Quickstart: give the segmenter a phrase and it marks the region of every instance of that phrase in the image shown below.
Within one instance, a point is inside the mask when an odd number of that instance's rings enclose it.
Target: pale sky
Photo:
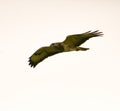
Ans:
[[[120,0],[0,0],[0,68],[1,66],[0,75],[0,111],[120,111],[120,42]],[[94,31],[99,30],[103,32],[105,36],[98,38],[93,38],[86,42],[83,46],[91,48],[90,50],[85,52],[73,52],[63,53],[47,58],[33,69],[28,64],[28,58],[39,48],[43,46],[47,46],[53,42],[63,41],[67,35],[86,32],[90,30]]]

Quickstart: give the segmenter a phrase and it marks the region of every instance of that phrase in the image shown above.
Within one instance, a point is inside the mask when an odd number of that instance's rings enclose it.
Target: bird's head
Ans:
[[[57,43],[53,43],[49,46],[53,47],[51,46],[55,47],[54,46],[58,47],[61,46],[61,42],[55,42]]]

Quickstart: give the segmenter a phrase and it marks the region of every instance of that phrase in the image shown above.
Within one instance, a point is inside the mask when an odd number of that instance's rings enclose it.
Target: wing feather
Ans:
[[[72,47],[78,46],[82,44],[89,39],[93,37],[96,37],[104,35],[101,33],[103,32],[99,32],[99,30],[93,32],[89,31],[81,34],[76,34],[67,36],[65,40],[62,42],[66,45],[68,45]]]
[[[43,47],[39,49],[30,57],[29,58],[29,64],[31,67],[35,67],[37,64],[41,62],[48,57],[59,53],[62,52],[63,52],[64,48],[63,50],[63,47],[57,46],[59,47],[55,46],[51,46],[47,47]]]

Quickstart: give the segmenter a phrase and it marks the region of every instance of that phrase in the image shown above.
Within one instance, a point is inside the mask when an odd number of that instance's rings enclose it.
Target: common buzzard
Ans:
[[[75,51],[85,51],[89,49],[90,48],[86,48],[79,46],[89,39],[93,37],[103,36],[101,35],[103,35],[101,31],[100,33],[98,29],[97,31],[92,32],[90,31],[80,34],[68,35],[64,41],[62,42],[53,43],[49,46],[39,48],[30,58],[29,56],[29,65],[32,67],[34,67],[39,63],[48,57],[62,52]]]

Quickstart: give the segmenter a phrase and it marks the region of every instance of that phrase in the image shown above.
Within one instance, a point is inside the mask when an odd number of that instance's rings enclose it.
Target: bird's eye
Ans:
[[[49,46],[55,46],[55,43],[53,43]]]

